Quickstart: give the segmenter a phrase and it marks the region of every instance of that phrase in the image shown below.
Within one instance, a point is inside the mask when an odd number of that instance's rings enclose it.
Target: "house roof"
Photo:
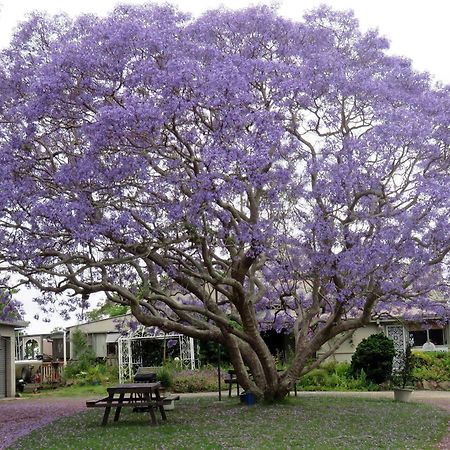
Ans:
[[[98,333],[102,334],[107,333],[116,333],[120,327],[120,324],[128,322],[134,317],[130,314],[126,314],[124,315],[116,316],[95,321],[87,322],[67,327],[67,331],[70,333],[77,329],[89,334],[96,334]]]
[[[87,322],[81,323],[67,327],[66,329],[68,330],[75,329],[82,326],[100,323],[108,321],[118,320],[122,319],[131,318],[133,317],[132,314],[128,313],[129,314],[125,314],[112,317],[105,318]]]
[[[16,328],[24,328],[28,326],[29,324],[29,322],[20,320],[12,320],[10,321],[0,320],[0,325],[4,326],[8,326]]]

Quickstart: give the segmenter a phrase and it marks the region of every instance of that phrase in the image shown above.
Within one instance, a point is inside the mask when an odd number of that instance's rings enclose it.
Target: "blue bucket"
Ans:
[[[256,403],[256,399],[255,395],[251,392],[248,392],[246,398],[246,402],[244,402],[248,405],[254,405]]]
[[[256,402],[256,398],[253,392],[245,392],[240,395],[240,399],[241,403],[243,403],[247,405],[254,405]]]

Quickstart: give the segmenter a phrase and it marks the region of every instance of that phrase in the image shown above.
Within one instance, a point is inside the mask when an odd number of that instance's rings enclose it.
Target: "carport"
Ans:
[[[16,392],[15,391],[15,329],[25,328],[28,324],[28,322],[20,321],[0,321],[0,398],[9,397],[14,397]]]

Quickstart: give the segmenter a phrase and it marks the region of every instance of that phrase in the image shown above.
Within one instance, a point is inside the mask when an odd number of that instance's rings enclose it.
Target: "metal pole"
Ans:
[[[123,384],[125,380],[125,375],[124,371],[126,370],[125,367],[124,343],[123,336],[118,337],[118,356],[119,376],[119,384]]]
[[[221,346],[219,342],[218,347],[218,379],[219,397],[219,401],[223,400],[222,399],[221,386]],[[215,290],[215,294],[216,306],[218,303],[218,292],[216,288]]]
[[[218,347],[219,345],[218,354],[218,379],[219,397],[219,401],[223,400],[222,399],[221,386],[221,346],[219,342]]]
[[[190,359],[191,370],[194,370],[195,368],[195,353],[194,344],[194,340],[191,336],[189,339]]]
[[[128,380],[130,380],[132,379],[133,371],[133,361],[131,336],[129,334],[127,338],[128,358]]]
[[[163,342],[163,367],[166,363],[166,334],[164,331]]]
[[[66,338],[66,331],[64,328],[63,333],[63,363],[64,367],[66,366],[67,362],[67,351],[66,347],[67,343]]]

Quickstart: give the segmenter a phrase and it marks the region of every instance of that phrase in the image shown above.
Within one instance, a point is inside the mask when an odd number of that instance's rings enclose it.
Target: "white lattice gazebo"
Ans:
[[[128,380],[132,380],[137,371],[143,364],[142,352],[139,352],[134,349],[133,342],[148,340],[162,340],[166,341],[173,340],[177,340],[179,345],[179,354],[180,364],[187,369],[195,369],[195,348],[193,339],[182,334],[170,333],[165,333],[157,328],[147,328],[143,326],[139,326],[135,331],[130,331],[127,335],[119,336],[118,343],[119,380],[120,384]]]

